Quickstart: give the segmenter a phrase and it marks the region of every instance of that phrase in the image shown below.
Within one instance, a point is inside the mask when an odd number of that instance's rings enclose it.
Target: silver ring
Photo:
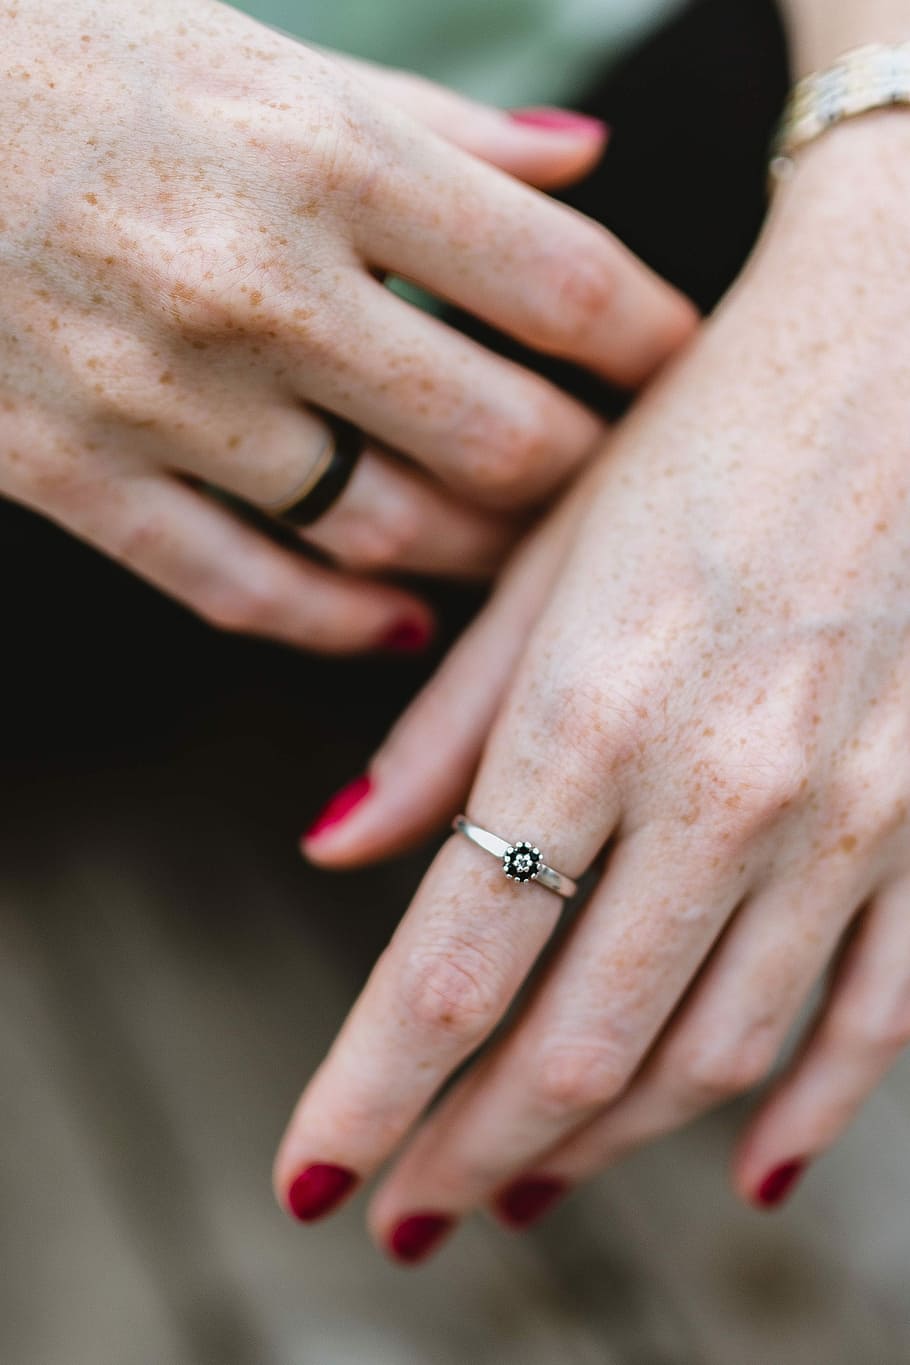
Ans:
[[[539,849],[527,841],[518,841],[511,843],[475,824],[464,815],[460,815],[454,820],[452,829],[477,846],[493,855],[502,862],[504,874],[509,880],[524,884],[535,881],[547,889],[566,899],[574,898],[578,890],[577,883],[571,878],[557,871],[545,863]]]

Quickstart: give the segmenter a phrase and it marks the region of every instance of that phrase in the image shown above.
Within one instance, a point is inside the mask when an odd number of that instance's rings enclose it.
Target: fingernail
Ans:
[[[793,1191],[795,1186],[806,1170],[807,1162],[801,1158],[781,1165],[770,1173],[760,1186],[756,1194],[756,1200],[759,1205],[766,1208],[773,1208],[783,1203]]]
[[[549,107],[519,109],[510,111],[510,116],[513,121],[522,125],[548,131],[603,140],[609,135],[610,129],[607,124],[596,118],[565,109]]]
[[[323,1217],[336,1207],[358,1181],[356,1175],[350,1169],[328,1164],[314,1164],[297,1176],[289,1188],[287,1198],[289,1208],[294,1217],[303,1222],[311,1222]]]
[[[527,1228],[544,1216],[567,1192],[568,1186],[561,1180],[544,1177],[529,1177],[517,1181],[502,1192],[495,1201],[495,1210],[506,1223],[517,1229]]]
[[[415,620],[399,622],[380,640],[379,647],[386,650],[403,653],[419,653],[428,646],[432,637],[432,630],[426,622]]]
[[[371,793],[373,786],[372,780],[367,776],[360,776],[334,795],[304,835],[302,841],[306,843],[320,837],[343,822]]]
[[[429,1256],[454,1227],[454,1220],[450,1217],[433,1213],[421,1213],[406,1218],[397,1224],[390,1235],[388,1246],[393,1256],[399,1261],[412,1264],[423,1260]]]

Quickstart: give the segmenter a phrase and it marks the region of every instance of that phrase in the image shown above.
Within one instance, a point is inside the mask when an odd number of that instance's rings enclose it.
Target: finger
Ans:
[[[457,836],[442,849],[326,1059],[300,1100],[278,1154],[274,1178],[280,1200],[303,1217],[296,1191],[309,1188],[309,1173],[316,1166],[332,1166],[361,1177],[370,1174],[396,1148],[442,1082],[484,1041],[501,1019],[560,917],[561,902],[536,882],[518,886],[504,878],[501,863]],[[587,754],[572,748],[554,749],[533,717],[533,682],[528,677],[514,693],[496,727],[471,798],[471,818],[488,828],[539,843],[549,863],[570,875],[578,875],[598,853],[617,818],[618,798],[614,788],[603,789],[591,772]]]
[[[251,394],[243,392],[240,411],[231,411],[227,404],[218,403],[219,394],[198,394],[157,419],[154,442],[146,447],[157,464],[194,476],[265,510],[284,507],[296,499],[297,492],[306,488],[335,439],[328,422],[299,403],[275,401],[275,395],[263,396],[251,421]]]
[[[369,449],[363,453],[344,492],[328,512],[302,533],[305,540],[332,556],[340,566],[359,572],[372,573],[393,570],[479,580],[489,576],[500,564],[520,532],[519,522],[470,506],[445,491],[418,470],[380,451]]]
[[[77,487],[60,488],[45,498],[42,510],[220,628],[273,638],[304,648],[340,654],[393,645],[404,627],[428,640],[433,626],[427,608],[417,598],[397,588],[341,576],[273,545],[211,502],[168,476],[137,471],[126,477],[83,479]]]
[[[191,474],[264,510],[285,508],[302,496],[336,438],[327,420],[298,402],[282,401],[272,392],[251,393],[247,382],[231,388],[220,373],[208,387],[193,387],[165,372],[168,383],[153,390],[156,410],[154,423],[141,423],[132,444],[154,462]],[[470,506],[443,492],[418,471],[377,450],[365,450],[351,480],[334,507],[303,534],[306,541],[327,551],[344,567],[364,573],[390,569],[481,579],[498,566],[518,532],[517,524]],[[144,409],[143,399],[134,393],[125,399],[132,434]],[[108,417],[127,417],[123,411]]]
[[[345,57],[340,62],[374,90],[419,122],[463,150],[527,182],[543,188],[556,188],[571,184],[593,169],[603,153],[610,131],[600,120],[563,109],[536,109],[505,111],[477,102],[409,72],[397,71]]]
[[[208,385],[194,386],[166,370],[156,382],[120,389],[118,406],[98,428],[108,441],[112,422],[129,422],[133,451],[166,468],[176,468],[264,510],[283,509],[303,496],[337,438],[326,419],[295,401],[282,401],[273,391],[251,389],[248,381],[231,386],[221,371],[214,373]],[[517,524],[446,496],[425,477],[387,454],[367,450],[336,505],[304,534],[304,539],[332,554],[343,567],[362,572],[395,569],[481,579],[498,566],[517,534]]]
[[[578,488],[549,520],[528,537],[513,558],[492,599],[449,654],[430,683],[406,711],[375,756],[366,776],[331,800],[302,840],[304,854],[313,861],[331,867],[351,866],[398,854],[448,824],[463,804],[479,762],[484,743],[533,626],[561,564],[579,513],[582,489]],[[350,799],[352,788],[359,797],[355,805]]]
[[[105,378],[105,395],[91,432],[106,449],[117,443],[126,427],[130,453],[160,467],[177,470],[217,486],[263,509],[286,503],[295,490],[304,487],[334,437],[326,418],[277,390],[273,380],[257,372],[260,364],[243,346],[236,353],[201,356],[187,347],[170,368],[160,362],[153,367],[146,356],[136,356],[133,365]]]
[[[883,890],[863,916],[829,992],[828,1000],[803,1050],[750,1122],[734,1160],[734,1181],[743,1198],[764,1208],[776,1206],[790,1193],[810,1162],[833,1145],[906,1047],[910,1035],[910,883],[906,879]]]
[[[605,878],[515,1029],[478,1075],[472,1075],[427,1122],[375,1200],[371,1221],[380,1244],[394,1240],[394,1229],[416,1209],[432,1209],[456,1218],[484,1201],[542,1154],[621,1096],[651,1046],[679,1002],[742,895],[745,879],[739,862],[719,870],[684,830],[673,833],[663,825],[644,829],[618,845]]]
[[[285,338],[286,353],[300,395],[350,420],[389,447],[409,455],[467,496],[492,505],[533,504],[560,484],[596,446],[604,426],[591,412],[543,379],[500,357],[397,297],[359,270],[345,271],[334,294],[331,334],[317,337],[310,322]]]
[[[383,213],[374,219],[358,244],[369,263],[410,279],[540,351],[574,361],[618,383],[633,386],[646,380],[691,333],[697,317],[691,304],[644,265],[603,228],[566,207],[533,192],[491,167],[429,139],[425,143],[401,128],[398,166],[383,193]]]
[[[530,1208],[527,1191],[538,1186],[566,1191],[606,1169],[634,1149],[692,1121],[706,1111],[753,1088],[767,1077],[809,996],[830,961],[862,895],[853,868],[818,869],[767,888],[745,904],[712,955],[689,996],[629,1089],[597,1116],[576,1129],[563,1142],[533,1154],[521,1164],[521,1173],[498,1188],[495,1209],[508,1221],[520,1224],[522,1211]]]

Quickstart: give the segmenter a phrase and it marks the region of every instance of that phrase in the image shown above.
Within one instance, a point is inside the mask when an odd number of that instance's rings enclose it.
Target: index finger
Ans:
[[[602,226],[404,120],[398,132],[400,147],[384,180],[382,212],[372,216],[359,248],[371,264],[410,279],[535,349],[570,360],[622,385],[637,386],[650,376],[690,334],[698,317],[693,306],[681,293],[656,275]]]
[[[328,1212],[342,1192],[373,1173],[394,1151],[449,1075],[481,1045],[502,1019],[558,921],[563,902],[534,881],[519,885],[504,877],[502,862],[457,836],[441,850],[326,1059],[301,1098],[285,1136],[276,1162],[275,1179],[278,1197],[295,1216],[307,1220]],[[528,722],[528,688],[520,688],[510,703],[487,753],[469,808],[473,820],[510,841],[538,842],[549,865],[577,877],[601,850],[617,813],[609,795],[592,801],[590,772],[581,750],[571,751],[540,743],[538,728]],[[546,831],[562,831],[543,844]]]

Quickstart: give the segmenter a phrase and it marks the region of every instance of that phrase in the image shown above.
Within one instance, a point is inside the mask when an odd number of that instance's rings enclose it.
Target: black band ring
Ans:
[[[192,482],[246,523],[288,549],[304,550],[304,544],[297,535],[298,529],[310,526],[330,509],[343,493],[355,469],[366,443],[363,433],[350,423],[329,414],[321,413],[329,432],[329,448],[320,456],[320,466],[303,494],[285,506],[264,508],[212,484],[196,481]]]
[[[330,431],[332,444],[323,470],[303,495],[289,505],[278,509],[266,509],[267,514],[279,521],[299,529],[310,526],[327,512],[342,495],[352,475],[364,448],[365,440],[362,432],[350,423],[337,417],[325,415],[326,423]]]

